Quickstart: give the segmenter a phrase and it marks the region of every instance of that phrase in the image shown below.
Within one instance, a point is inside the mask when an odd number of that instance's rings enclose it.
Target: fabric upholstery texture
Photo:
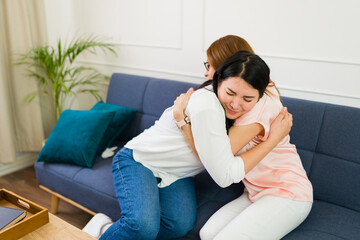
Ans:
[[[37,162],[35,166],[37,178],[39,183],[40,184],[52,190],[53,190],[95,212],[99,212],[104,213],[114,220],[120,218],[120,209],[113,186],[113,181],[111,172],[112,162],[112,158],[103,159],[98,156],[96,162],[92,168],[86,168],[75,165],[60,163],[55,163]]]
[[[104,103],[103,101],[98,101],[95,105],[91,110],[94,111],[101,111],[114,112],[114,115],[108,127],[105,132],[97,150],[97,154],[101,154],[105,149],[111,145],[114,141],[126,127],[134,117],[137,111],[137,109],[126,107],[108,103]]]
[[[67,163],[88,167],[92,167],[95,161],[98,147],[115,113],[113,112],[97,111],[65,110],[61,115],[39,155],[37,161],[42,162]]]

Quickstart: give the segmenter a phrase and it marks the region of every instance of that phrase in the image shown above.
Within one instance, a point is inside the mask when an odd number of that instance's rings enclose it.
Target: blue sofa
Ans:
[[[284,104],[293,115],[294,119],[294,124],[290,134],[292,143],[296,145],[306,171],[313,185],[314,191],[314,202],[310,215],[300,226],[283,238],[286,239],[312,239],[323,240],[340,239],[360,239],[360,108],[355,108],[298,99],[283,97]],[[56,212],[59,199],[65,200],[93,214],[100,212],[107,214],[114,220],[119,219],[121,210],[115,195],[111,170],[112,158],[103,159],[99,156],[94,166],[90,168],[67,164],[59,164],[39,162],[34,163],[39,186],[52,194],[52,213]],[[120,148],[123,144],[152,125],[159,117],[165,108],[173,104],[174,100],[179,94],[196,85],[189,83],[141,76],[113,73],[108,90],[107,102],[138,109],[139,111],[132,122],[113,144]],[[239,196],[243,191],[242,183],[232,185],[226,188],[221,188],[215,184],[206,171],[195,177],[197,190],[198,212],[196,224],[193,230],[181,239],[199,239],[198,232],[207,219],[218,209],[226,203]]]

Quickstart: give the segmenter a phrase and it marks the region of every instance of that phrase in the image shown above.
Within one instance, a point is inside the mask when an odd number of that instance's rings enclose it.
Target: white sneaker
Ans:
[[[82,230],[83,231],[98,239],[106,230],[109,226],[110,227],[113,222],[110,217],[102,213],[97,213],[86,225]]]

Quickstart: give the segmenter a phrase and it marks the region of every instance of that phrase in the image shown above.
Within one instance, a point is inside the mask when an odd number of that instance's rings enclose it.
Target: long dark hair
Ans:
[[[230,77],[239,77],[251,85],[254,89],[258,90],[260,99],[262,97],[269,83],[270,79],[270,70],[266,63],[257,55],[254,54],[247,51],[238,51],[224,61],[217,69],[214,74],[212,83],[215,94],[217,95],[217,90],[219,85],[224,81]]]
[[[216,70],[213,77],[213,81],[207,81],[207,85],[210,85],[212,83],[214,93],[217,95],[219,85],[224,81],[231,77],[239,77],[251,85],[254,89],[258,90],[260,99],[262,97],[270,81],[270,70],[266,63],[262,60],[259,56],[247,51],[238,51],[225,60]],[[226,123],[227,127],[227,131],[232,125],[234,120],[227,119]]]

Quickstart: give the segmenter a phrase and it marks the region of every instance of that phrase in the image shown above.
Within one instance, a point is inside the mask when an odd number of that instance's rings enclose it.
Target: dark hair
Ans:
[[[238,51],[224,61],[218,68],[215,72],[213,78],[213,88],[216,96],[218,87],[221,83],[230,77],[239,77],[251,85],[254,89],[258,90],[260,99],[262,97],[270,81],[270,70],[266,63],[262,60],[259,56],[247,51]]]
[[[231,77],[239,77],[251,85],[254,89],[258,90],[260,99],[262,97],[270,81],[270,70],[266,63],[262,60],[259,56],[247,51],[238,51],[225,60],[217,69],[214,74],[212,82],[214,92],[217,96],[218,87],[221,83]],[[234,120],[227,119],[226,126],[227,124],[227,130],[233,125]],[[211,84],[209,82],[207,85]]]

